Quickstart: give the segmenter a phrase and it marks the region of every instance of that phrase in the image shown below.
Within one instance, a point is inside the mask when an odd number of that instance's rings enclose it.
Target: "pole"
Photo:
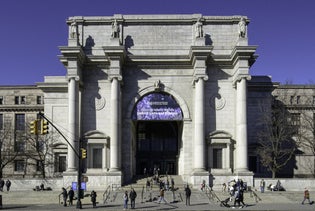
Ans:
[[[78,209],[82,209],[81,196],[81,179],[82,175],[81,166],[81,153],[79,152],[78,166],[77,183],[77,203],[76,208]],[[79,140],[79,151],[81,148],[81,140]]]
[[[81,159],[82,159],[80,151],[81,147],[81,140],[79,140],[79,150],[76,150],[70,143],[67,139],[53,123],[46,117],[43,113],[39,112],[39,115],[47,121],[64,139],[73,150],[75,153],[78,159],[78,163],[77,182],[77,195],[78,199],[77,200],[77,204],[76,208],[78,209],[82,209],[81,196],[80,191],[81,193],[81,179],[82,175],[81,168]]]

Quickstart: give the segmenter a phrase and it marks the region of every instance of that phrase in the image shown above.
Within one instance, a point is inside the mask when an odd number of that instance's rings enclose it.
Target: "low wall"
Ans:
[[[315,191],[315,179],[303,178],[279,178],[273,179],[269,178],[253,178],[253,188],[259,191],[260,181],[263,179],[265,180],[266,188],[270,184],[276,185],[278,180],[279,180],[282,186],[288,191],[302,191],[306,186],[310,191]],[[14,179],[10,180],[11,182],[11,190],[15,191],[22,190],[31,190],[42,183],[44,184],[45,188],[50,187],[54,190],[59,191],[62,187],[66,187],[72,184],[61,178],[55,178],[53,179],[45,179],[47,180],[39,179]],[[223,182],[228,180],[224,180],[220,181],[216,181],[213,188],[217,190],[221,189]],[[89,188],[98,188],[104,189],[104,186],[100,186],[90,182],[94,180],[92,180],[88,183]],[[227,178],[231,180],[234,178]],[[194,187],[198,189],[198,186]],[[6,187],[3,188],[6,190]],[[5,181],[8,179],[4,179]]]
[[[306,186],[309,190],[311,190],[315,191],[315,179],[313,178],[274,178],[276,179],[266,178],[254,178],[254,188],[258,190],[260,189],[260,181],[263,179],[264,179],[266,185],[266,189],[267,188],[269,184],[276,185],[278,180],[280,181],[281,185],[285,190],[290,191],[303,191]]]
[[[20,191],[29,190],[33,190],[36,186],[40,186],[43,182],[45,188],[49,187],[53,190],[60,190],[61,192],[61,188],[64,187],[64,182],[63,178],[55,178],[53,179],[10,179],[11,183],[11,188],[9,189],[13,191],[17,191],[22,190]],[[6,191],[6,186],[4,186],[4,191]],[[4,178],[5,182],[7,179]]]

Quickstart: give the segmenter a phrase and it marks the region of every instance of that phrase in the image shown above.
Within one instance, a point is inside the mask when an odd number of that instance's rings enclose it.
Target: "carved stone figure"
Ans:
[[[119,38],[119,35],[120,31],[119,26],[117,22],[117,20],[113,20],[115,21],[112,23],[112,35],[111,33],[112,38]]]
[[[244,18],[241,18],[241,19],[238,25],[239,25],[239,37],[243,37],[243,39],[246,35],[246,23]]]
[[[75,20],[71,23],[70,32],[70,37],[72,38],[76,38],[77,36],[77,24]]]
[[[203,31],[202,27],[203,25],[200,18],[199,18],[195,25],[195,36],[196,38],[200,38],[203,37]]]

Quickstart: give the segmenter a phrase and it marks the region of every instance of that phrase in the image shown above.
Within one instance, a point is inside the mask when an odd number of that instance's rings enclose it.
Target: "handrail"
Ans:
[[[209,186],[210,185],[205,185],[205,193],[208,198],[210,202],[215,200],[216,198],[217,202],[221,202],[221,201],[217,195],[215,193]]]
[[[104,193],[103,194],[103,204],[107,204],[106,203],[109,198],[111,189],[111,185],[109,185],[106,189]]]
[[[255,197],[256,204],[257,203],[259,202],[257,201],[262,201],[262,200],[257,194],[254,190],[250,189],[249,191],[250,193],[250,197]]]

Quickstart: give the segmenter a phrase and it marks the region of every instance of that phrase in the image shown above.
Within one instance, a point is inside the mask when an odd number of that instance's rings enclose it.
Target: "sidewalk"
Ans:
[[[12,210],[76,210],[76,205],[69,207],[64,207],[59,202],[58,196],[62,191],[13,191],[11,192],[2,192],[3,209]],[[315,210],[315,205],[300,205],[303,198],[303,192],[267,192],[262,194],[258,192],[261,201],[256,202],[254,197],[250,197],[250,193],[245,193],[245,203],[249,205],[248,207],[244,207],[243,210]],[[141,203],[141,192],[138,191],[138,194],[136,202],[136,209],[139,210],[227,210],[231,210],[232,208],[221,207],[219,202],[215,201],[209,201],[205,194],[197,190],[194,190],[191,198],[191,206],[185,206],[185,198],[182,194],[183,201],[179,200],[178,195],[176,195],[176,201],[173,203],[171,191],[166,193],[166,198],[169,203],[165,204],[159,204],[157,201],[149,202],[145,198]],[[116,197],[112,194],[107,204],[102,203],[103,193],[99,191],[97,199],[98,203],[96,207],[105,210],[123,210],[122,192],[117,193]],[[93,210],[90,200],[90,197],[85,197],[82,201],[82,208],[85,210]],[[228,193],[215,192],[222,200],[228,197]],[[154,192],[153,197],[157,198],[158,194]],[[229,203],[233,206],[233,201]],[[77,204],[75,200],[73,204]],[[311,192],[311,199],[313,199]]]

